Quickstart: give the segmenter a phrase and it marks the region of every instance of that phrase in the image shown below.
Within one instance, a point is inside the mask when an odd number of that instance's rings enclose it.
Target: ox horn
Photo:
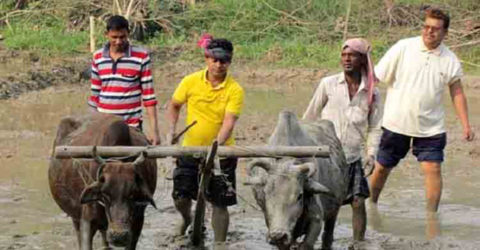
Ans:
[[[247,173],[250,177],[252,173],[252,170],[256,167],[260,167],[267,171],[269,174],[273,169],[273,167],[271,161],[266,159],[258,159],[251,161],[247,166]]]
[[[264,169],[268,172],[272,171],[272,166],[271,162],[265,159],[258,159],[251,161],[247,166],[247,175],[248,175],[247,179],[244,183],[244,185],[264,185],[266,182],[264,176],[252,176],[252,170],[256,167],[260,167]]]
[[[318,182],[313,180],[309,179],[306,184],[305,187],[306,190],[313,193],[320,193],[328,195],[334,195],[330,189]]]
[[[103,171],[104,167],[106,163],[106,161],[100,157],[97,153],[97,146],[94,146],[92,152],[92,156],[97,164],[99,164],[99,166],[97,170],[96,179],[98,181]]]
[[[143,166],[145,162],[147,154],[145,151],[141,151],[139,155],[135,160],[133,163],[134,170],[139,177],[140,175],[141,183],[140,187],[143,193],[146,195],[148,203],[150,203],[156,210],[157,208],[156,204],[155,202],[152,196],[153,196],[148,187],[144,179],[143,178],[142,171],[139,171],[139,167]]]
[[[133,163],[134,166],[137,167],[143,165],[145,161],[146,152],[145,151],[141,151],[143,152],[140,152],[139,156],[137,157]]]
[[[313,176],[313,175],[317,170],[317,169],[314,163],[310,162],[306,162],[308,163],[301,164],[299,168],[301,172],[305,172],[309,173],[307,175],[309,178]]]

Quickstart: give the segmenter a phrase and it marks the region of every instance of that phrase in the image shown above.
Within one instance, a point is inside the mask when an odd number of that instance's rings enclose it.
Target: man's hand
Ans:
[[[158,133],[159,132],[153,132],[147,137],[149,138],[147,138],[151,145],[159,145],[161,142],[160,137]]]
[[[473,141],[475,136],[475,135],[471,127],[469,126],[468,126],[463,129],[463,139],[469,141]]]
[[[369,155],[366,160],[363,167],[364,173],[364,177],[367,177],[371,175],[374,169],[375,165],[375,156],[371,155]]]
[[[171,146],[176,144],[176,141],[174,141],[175,137],[176,136],[174,132],[170,131],[172,132],[167,133],[166,138],[166,144],[167,146]]]
[[[234,114],[226,112],[225,115],[222,125],[222,126],[217,136],[217,139],[218,145],[224,145],[227,140],[228,140],[232,133],[236,122],[238,118],[238,116]]]
[[[154,106],[147,106],[146,108],[149,124],[150,132],[147,138],[151,144],[152,145],[159,145],[161,141],[160,138],[159,134],[158,123],[156,105]]]
[[[463,91],[462,85],[459,79],[450,85],[450,93],[455,109],[463,127],[463,138],[467,141],[472,141],[474,138],[474,133],[470,125],[468,117],[468,111],[466,97]]]

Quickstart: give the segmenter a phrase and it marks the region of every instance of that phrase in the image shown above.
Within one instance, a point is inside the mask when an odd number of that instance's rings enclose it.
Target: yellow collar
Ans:
[[[225,88],[226,85],[230,76],[228,72],[227,73],[223,81],[216,86],[214,88],[212,84],[209,80],[208,81],[207,74],[208,69],[206,68],[202,73],[202,81],[209,86],[216,90],[216,89],[220,89]]]

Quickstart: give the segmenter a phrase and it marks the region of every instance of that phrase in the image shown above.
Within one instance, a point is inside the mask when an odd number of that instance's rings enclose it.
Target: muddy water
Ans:
[[[0,249],[71,249],[77,245],[70,221],[52,200],[47,184],[47,168],[56,126],[62,116],[86,113],[85,101],[87,97],[88,85],[47,90],[22,95],[19,99],[0,102],[0,176]],[[428,221],[424,209],[423,177],[415,160],[410,157],[405,160],[394,170],[382,195],[378,209],[369,209],[369,222],[366,242],[356,245],[359,249],[479,249],[480,237],[480,196],[477,192],[480,188],[480,156],[479,143],[465,143],[460,140],[460,126],[448,104],[448,114],[449,144],[447,148],[447,159],[444,165],[444,191],[438,219]],[[247,106],[237,130],[238,144],[264,144],[270,130],[274,126],[276,114],[283,108],[289,108],[301,113],[312,93],[312,86],[294,88],[288,87],[273,89],[253,88],[247,91]],[[160,177],[155,197],[159,210],[148,209],[144,228],[138,249],[178,249],[189,248],[187,239],[171,239],[170,233],[179,216],[175,213],[170,196],[172,183]],[[250,190],[239,183],[239,204],[231,209],[232,217],[229,238],[230,249],[273,249],[265,241],[266,228],[261,214],[252,207],[253,201]],[[341,211],[335,233],[334,249],[348,249],[351,245],[351,209],[346,205]],[[470,112],[473,125],[480,128],[480,99],[477,92],[469,93]],[[238,172],[240,183],[244,175],[245,160],[241,162]],[[206,248],[211,248],[212,233],[209,226]],[[164,100],[171,90],[160,90],[159,98]],[[436,235],[434,240],[426,240]]]

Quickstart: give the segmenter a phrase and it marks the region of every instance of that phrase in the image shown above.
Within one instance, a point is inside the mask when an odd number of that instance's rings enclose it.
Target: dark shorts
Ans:
[[[413,137],[400,134],[390,131],[382,127],[383,131],[378,151],[377,160],[378,162],[385,167],[390,168],[394,167],[398,164],[400,160],[404,158],[412,145],[412,152],[416,157],[418,161],[422,161],[443,162],[444,158],[444,153],[443,151],[446,145],[447,138],[445,133],[438,134],[430,137]]]
[[[346,198],[342,204],[349,204],[353,201],[355,197],[359,197],[368,198],[370,195],[367,179],[364,176],[364,172],[362,166],[362,161],[361,159],[349,164],[349,179],[348,192]]]
[[[237,204],[237,200],[235,191],[236,185],[236,177],[235,172],[237,165],[237,158],[227,158],[220,160],[221,171],[224,176],[212,176],[208,187],[206,191],[206,200],[217,206],[229,206]],[[174,170],[173,175],[173,179],[174,183],[172,196],[174,200],[181,198],[187,198],[196,200],[197,196],[200,179],[199,176],[199,165],[201,164],[202,158],[187,157],[181,157],[177,159],[177,166]]]

